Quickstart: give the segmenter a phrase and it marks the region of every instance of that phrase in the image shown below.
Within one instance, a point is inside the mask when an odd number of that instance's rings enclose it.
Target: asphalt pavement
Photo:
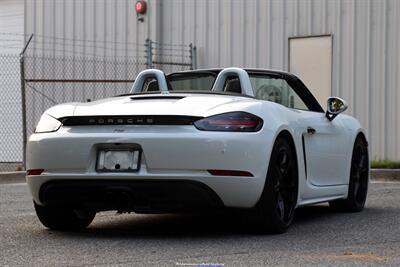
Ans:
[[[331,211],[327,205],[320,205],[298,209],[294,223],[287,233],[282,235],[259,235],[252,233],[245,221],[231,214],[185,215],[151,215],[119,214],[108,212],[98,214],[90,227],[83,232],[65,233],[45,229],[36,218],[26,184],[0,184],[0,265],[17,266],[176,266],[306,266],[314,265],[345,266],[400,266],[400,183],[371,183],[366,209],[360,213],[339,213]]]

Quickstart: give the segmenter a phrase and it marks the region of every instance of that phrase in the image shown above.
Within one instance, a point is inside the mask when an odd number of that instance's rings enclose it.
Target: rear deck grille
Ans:
[[[123,115],[125,116],[81,116],[65,117],[58,119],[66,126],[77,126],[100,125],[192,125],[196,121],[203,117],[187,116],[180,116],[158,115],[147,115],[129,116]]]

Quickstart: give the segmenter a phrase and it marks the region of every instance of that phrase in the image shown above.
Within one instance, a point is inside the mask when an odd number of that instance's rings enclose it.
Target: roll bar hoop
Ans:
[[[169,93],[168,91],[168,87],[165,75],[163,71],[156,69],[147,69],[140,72],[135,80],[131,90],[131,93],[140,93],[142,92],[145,81],[150,78],[154,78],[157,80],[159,89],[160,89],[161,93]]]
[[[232,75],[236,75],[239,79],[242,91],[242,94],[254,97],[254,94],[248,73],[243,69],[242,68],[230,67],[231,68],[226,68],[221,71],[218,75],[214,84],[212,91],[221,92],[224,90],[225,82],[228,77]]]

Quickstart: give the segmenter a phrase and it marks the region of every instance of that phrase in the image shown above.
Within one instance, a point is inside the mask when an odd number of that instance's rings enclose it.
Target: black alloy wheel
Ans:
[[[279,149],[278,156],[278,160],[274,174],[276,178],[274,188],[275,195],[276,201],[276,209],[278,213],[280,218],[284,223],[289,224],[292,220],[297,198],[297,192],[294,181],[296,177],[293,177],[294,170],[293,161],[293,156],[289,153],[291,153],[287,147],[283,146]]]
[[[347,199],[342,200],[338,200],[329,202],[331,207],[336,210],[350,212],[358,212],[363,210],[366,201],[368,189],[369,166],[368,151],[366,142],[360,137],[357,137],[354,145],[351,166],[349,184],[348,195]]]
[[[295,208],[296,208],[298,191],[298,178],[297,163],[294,150],[286,138],[278,137],[273,148],[267,175],[264,191],[256,208],[255,213],[257,217],[258,228],[264,232],[273,233],[284,233],[293,221]]]

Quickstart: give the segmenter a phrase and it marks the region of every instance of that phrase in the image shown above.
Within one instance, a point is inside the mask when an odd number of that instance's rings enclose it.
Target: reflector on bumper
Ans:
[[[253,174],[249,172],[245,171],[229,170],[208,170],[209,173],[215,176],[240,176],[253,177]]]

